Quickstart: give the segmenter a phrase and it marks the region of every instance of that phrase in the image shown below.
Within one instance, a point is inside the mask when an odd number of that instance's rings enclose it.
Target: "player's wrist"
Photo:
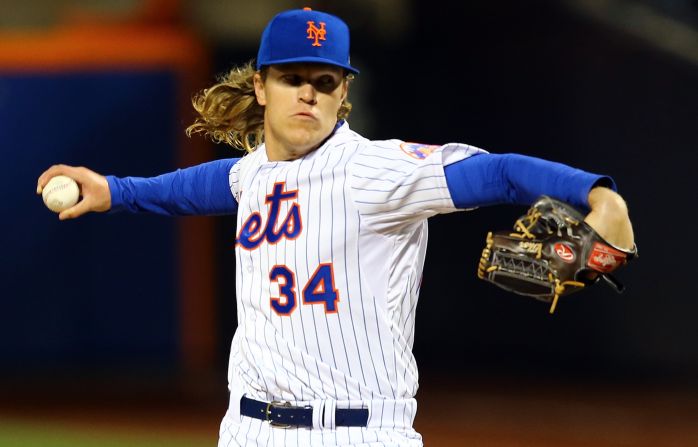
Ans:
[[[110,211],[112,212],[124,210],[126,206],[121,190],[120,183],[119,185],[120,179],[112,175],[108,175],[104,177],[107,183],[108,201],[108,206],[105,211]]]
[[[628,214],[627,204],[621,196],[613,190],[603,186],[596,186],[589,191],[588,198],[588,202],[591,209],[596,212],[610,215],[615,214],[622,216],[627,216]]]

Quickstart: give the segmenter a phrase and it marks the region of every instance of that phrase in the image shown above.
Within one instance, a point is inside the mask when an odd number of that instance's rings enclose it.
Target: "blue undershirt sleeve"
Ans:
[[[452,199],[457,208],[469,208],[499,204],[509,204],[530,205],[542,194],[548,195],[588,211],[589,207],[587,198],[590,190],[596,186],[606,186],[616,191],[616,185],[611,177],[591,173],[559,163],[519,154],[478,154],[451,164],[445,167],[445,174],[448,188]]]
[[[195,215],[213,215],[234,214],[237,210],[237,203],[231,192],[228,179],[231,168],[241,158],[232,158],[213,161],[150,178],[130,177],[120,178],[113,176],[107,176],[112,201],[110,212],[125,211],[136,213],[145,212],[172,216]]]

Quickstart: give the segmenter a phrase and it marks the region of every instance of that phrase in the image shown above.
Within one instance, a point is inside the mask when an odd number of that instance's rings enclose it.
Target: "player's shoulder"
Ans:
[[[355,149],[368,140],[357,132],[351,129],[348,123],[344,120],[337,124],[338,125],[328,142],[329,142],[333,149],[340,146],[350,147]]]
[[[437,162],[443,160],[444,162],[453,158],[461,159],[480,153],[487,153],[487,151],[472,145],[457,142],[441,143],[408,141],[399,139],[391,139],[387,140],[373,140],[363,147],[361,152],[373,156],[380,156],[412,163],[418,165],[425,163]]]
[[[342,121],[338,126],[331,138],[329,139],[327,147],[331,150],[341,147],[349,148],[354,155],[379,156],[391,158],[399,158],[408,157],[408,159],[417,160],[423,159],[434,151],[440,147],[440,145],[409,142],[396,138],[380,140],[372,140],[363,136],[350,128],[348,122]]]
[[[418,164],[440,148],[443,145],[408,141],[394,138],[393,139],[377,140],[366,140],[360,145],[357,156],[362,157],[367,157],[382,158],[388,160],[400,161],[412,164]]]
[[[266,150],[264,144],[262,144],[253,151],[249,153],[244,154],[239,160],[231,169],[231,171],[236,170],[239,172],[243,172],[247,169],[254,167],[266,161]]]
[[[248,153],[243,156],[232,165],[229,171],[229,182],[231,189],[236,197],[241,185],[245,183],[245,179],[251,178],[256,169],[265,159],[265,153],[264,146],[262,145],[250,153]]]

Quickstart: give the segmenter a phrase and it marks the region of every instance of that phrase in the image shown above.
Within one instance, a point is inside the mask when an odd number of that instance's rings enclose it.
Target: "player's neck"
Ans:
[[[313,150],[313,149],[304,151],[300,150],[295,150],[279,143],[274,141],[265,140],[265,146],[267,158],[270,161],[291,161],[300,158]]]
[[[302,139],[298,142],[294,142],[278,138],[272,133],[265,132],[265,142],[266,154],[269,161],[291,161],[302,157],[318,149],[328,139],[331,134],[319,141],[309,141]]]

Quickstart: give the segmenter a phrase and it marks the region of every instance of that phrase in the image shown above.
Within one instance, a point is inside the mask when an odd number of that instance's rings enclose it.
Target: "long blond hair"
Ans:
[[[199,116],[185,131],[188,136],[197,133],[202,133],[216,143],[224,143],[239,149],[251,152],[264,141],[264,107],[257,103],[253,81],[256,70],[252,61],[242,66],[234,68],[218,79],[218,83],[196,94],[192,99],[192,103]],[[352,108],[351,104],[346,97],[340,106],[337,115],[338,120],[347,118]],[[259,72],[264,82],[266,78],[266,67]],[[347,73],[343,82],[348,82],[353,79],[353,75]]]

